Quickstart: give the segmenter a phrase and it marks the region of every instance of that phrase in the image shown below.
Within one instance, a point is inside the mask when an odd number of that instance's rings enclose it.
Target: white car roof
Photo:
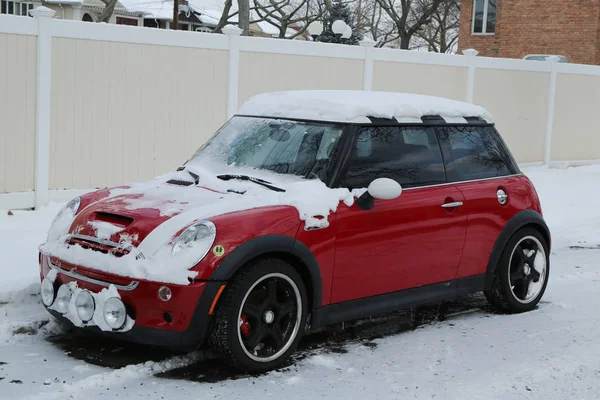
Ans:
[[[253,97],[244,103],[237,114],[240,115],[348,123],[368,123],[372,121],[368,117],[391,119],[395,118],[398,122],[421,123],[424,116],[440,116],[448,122],[461,122],[466,123],[465,117],[475,117],[491,122],[491,114],[482,107],[467,103],[439,97],[402,93],[367,91],[341,90],[316,90],[312,91],[292,91],[265,93]]]

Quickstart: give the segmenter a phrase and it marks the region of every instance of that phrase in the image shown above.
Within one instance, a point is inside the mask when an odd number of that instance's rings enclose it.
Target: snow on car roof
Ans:
[[[317,90],[313,91],[290,91],[267,93],[254,96],[240,107],[238,115],[243,115],[324,121],[351,123],[370,123],[369,117],[390,119],[395,118],[400,121],[418,122],[422,116],[438,115],[447,119],[455,118],[476,117],[491,121],[491,114],[482,107],[467,103],[438,97],[414,94],[370,91],[340,90]]]

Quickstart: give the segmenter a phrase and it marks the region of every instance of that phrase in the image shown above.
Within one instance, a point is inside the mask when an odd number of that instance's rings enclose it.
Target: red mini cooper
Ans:
[[[212,348],[234,367],[255,372],[275,368],[288,358],[305,332],[338,322],[352,320],[483,291],[491,304],[510,312],[530,311],[539,303],[548,282],[550,237],[535,189],[529,179],[522,174],[483,107],[433,97],[391,93],[344,91],[300,91],[264,94],[254,97],[178,170],[151,180],[93,192],[71,201],[57,216],[40,251],[42,302],[53,316],[75,327],[126,340],[181,349]]]

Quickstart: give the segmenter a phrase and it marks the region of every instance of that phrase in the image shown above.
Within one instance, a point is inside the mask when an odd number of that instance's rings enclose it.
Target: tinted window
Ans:
[[[359,134],[351,151],[346,171],[339,186],[351,188],[366,188],[375,178],[392,178],[405,187],[410,187],[443,183],[446,182],[441,154],[434,129],[430,127],[369,127],[362,130]]]
[[[444,157],[448,181],[459,181],[481,179],[514,174],[518,172],[517,166],[497,132],[491,127],[469,127],[438,127],[438,134]]]

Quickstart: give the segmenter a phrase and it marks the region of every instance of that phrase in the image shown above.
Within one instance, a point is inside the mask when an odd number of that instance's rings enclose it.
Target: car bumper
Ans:
[[[220,289],[225,283],[220,281],[193,282],[188,285],[174,285],[142,280],[133,281],[128,278],[107,275],[80,267],[65,264],[58,260],[42,256],[41,261],[41,280],[53,269],[58,271],[55,283],[55,289],[64,284],[75,281],[78,287],[98,294],[111,283],[117,285],[117,290],[128,311],[129,316],[136,321],[134,325],[129,331],[104,331],[96,326],[76,327],[68,318],[57,312],[46,307],[49,313],[62,322],[83,331],[130,342],[171,348],[184,351],[194,349],[203,345],[210,327],[211,319],[210,311]],[[171,299],[165,302],[158,298],[158,289],[162,286],[168,286],[172,293]]]

